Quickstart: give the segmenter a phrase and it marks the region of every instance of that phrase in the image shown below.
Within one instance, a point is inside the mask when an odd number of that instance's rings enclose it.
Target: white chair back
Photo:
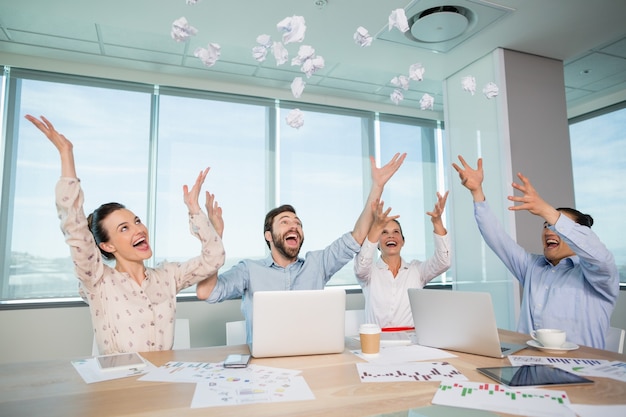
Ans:
[[[359,334],[359,328],[361,324],[365,322],[365,317],[364,310],[363,309],[359,310],[346,310],[345,315],[345,336],[350,337],[355,336]]]
[[[626,330],[619,328],[614,327],[610,327],[605,341],[605,350],[616,352],[622,354],[624,353],[624,347],[626,336]]]
[[[246,330],[245,320],[240,321],[226,322],[226,345],[237,345],[246,343]]]

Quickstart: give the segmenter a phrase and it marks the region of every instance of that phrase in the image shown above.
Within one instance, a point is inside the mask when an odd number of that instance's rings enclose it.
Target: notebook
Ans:
[[[329,288],[322,290],[264,291],[254,292],[252,320],[252,340],[249,347],[252,356],[256,358],[307,355],[339,353],[345,349],[345,318],[346,294],[344,289],[334,288]]]
[[[528,346],[500,342],[494,311],[490,294],[486,292],[474,292],[428,289],[408,289],[408,293],[414,321],[417,344],[432,347],[492,357],[501,358],[523,349]]]

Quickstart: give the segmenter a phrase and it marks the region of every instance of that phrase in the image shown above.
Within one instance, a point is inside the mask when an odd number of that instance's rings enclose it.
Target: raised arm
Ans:
[[[49,139],[59,152],[61,160],[61,177],[77,178],[74,159],[72,143],[63,135],[56,131],[52,123],[43,116],[42,115],[40,120],[31,115],[26,115],[25,118],[38,128]]]
[[[472,169],[462,156],[460,154],[458,157],[463,167],[464,168],[459,167],[456,163],[451,164],[459,174],[462,184],[471,192],[474,202],[480,202],[485,201],[485,197],[482,186],[484,176],[482,164],[482,158],[477,159],[477,169]]]
[[[206,169],[200,172],[193,186],[190,191],[187,185],[183,185],[183,193],[184,201],[189,210],[189,214],[194,215],[199,214],[201,210],[198,200],[199,198],[199,194],[205,179],[210,169],[208,166]]]
[[[205,205],[209,219],[219,236],[223,238],[224,223],[222,215],[222,209],[218,203],[215,199],[215,195],[210,193],[211,192],[206,191],[206,198]]]
[[[447,198],[449,192],[447,191],[443,196],[437,191],[437,201],[433,210],[433,211],[427,213],[431,218],[433,225],[434,229],[434,233],[442,236],[447,234],[447,230],[445,228],[443,224],[442,217],[444,211]]]
[[[373,221],[367,236],[368,240],[373,243],[377,243],[387,223],[390,221],[398,219],[401,216],[397,215],[390,215],[391,207],[389,207],[383,211],[384,205],[384,201],[377,201],[372,202]]]
[[[400,167],[406,158],[406,153],[396,153],[390,161],[381,168],[377,168],[374,158],[370,157],[372,181],[372,186],[363,210],[356,222],[352,234],[359,245],[363,244],[364,240],[367,236],[374,220],[374,215],[372,209],[372,204],[378,204],[385,185]]]
[[[512,186],[523,194],[522,196],[508,196],[508,200],[523,204],[509,207],[509,210],[515,211],[526,210],[533,214],[543,218],[548,224],[552,225],[556,223],[561,213],[541,198],[528,179],[519,172],[517,177],[521,180],[522,184],[512,183]]]
[[[209,219],[219,236],[223,238],[224,223],[222,215],[222,209],[215,200],[215,196],[207,191],[205,205]],[[208,299],[212,292],[217,281],[217,271],[206,279],[198,283],[196,287],[196,295],[200,300],[204,300]]]

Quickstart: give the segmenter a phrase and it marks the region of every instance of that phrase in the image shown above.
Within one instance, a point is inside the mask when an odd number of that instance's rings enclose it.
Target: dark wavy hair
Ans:
[[[294,207],[288,204],[285,204],[280,206],[269,211],[266,215],[264,223],[264,235],[266,231],[272,231],[272,225],[275,217],[280,214],[284,212],[290,212],[296,214]],[[267,246],[271,249],[270,242],[265,238]]]
[[[106,260],[110,260],[114,259],[114,255],[104,250],[100,247],[100,243],[107,242],[109,241],[110,237],[103,227],[103,221],[112,213],[118,210],[127,208],[125,206],[119,203],[112,202],[110,203],[103,204],[91,213],[87,219],[89,228],[102,255]]]
[[[570,215],[577,224],[591,228],[594,222],[593,218],[589,215],[581,212],[575,209],[566,207],[557,208],[557,211],[565,213]]]

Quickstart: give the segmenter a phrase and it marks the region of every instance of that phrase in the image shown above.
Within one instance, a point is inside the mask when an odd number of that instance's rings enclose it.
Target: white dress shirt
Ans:
[[[435,252],[432,257],[425,261],[414,260],[409,263],[402,259],[401,266],[395,278],[385,262],[379,258],[374,262],[376,256],[378,243],[373,243],[366,238],[354,263],[355,273],[358,281],[362,288],[365,300],[365,319],[367,323],[378,323],[382,328],[389,327],[413,327],[413,320],[408,295],[408,288],[422,288],[433,279],[449,269],[451,262],[451,243],[449,233],[443,236],[433,233],[435,245]]]

